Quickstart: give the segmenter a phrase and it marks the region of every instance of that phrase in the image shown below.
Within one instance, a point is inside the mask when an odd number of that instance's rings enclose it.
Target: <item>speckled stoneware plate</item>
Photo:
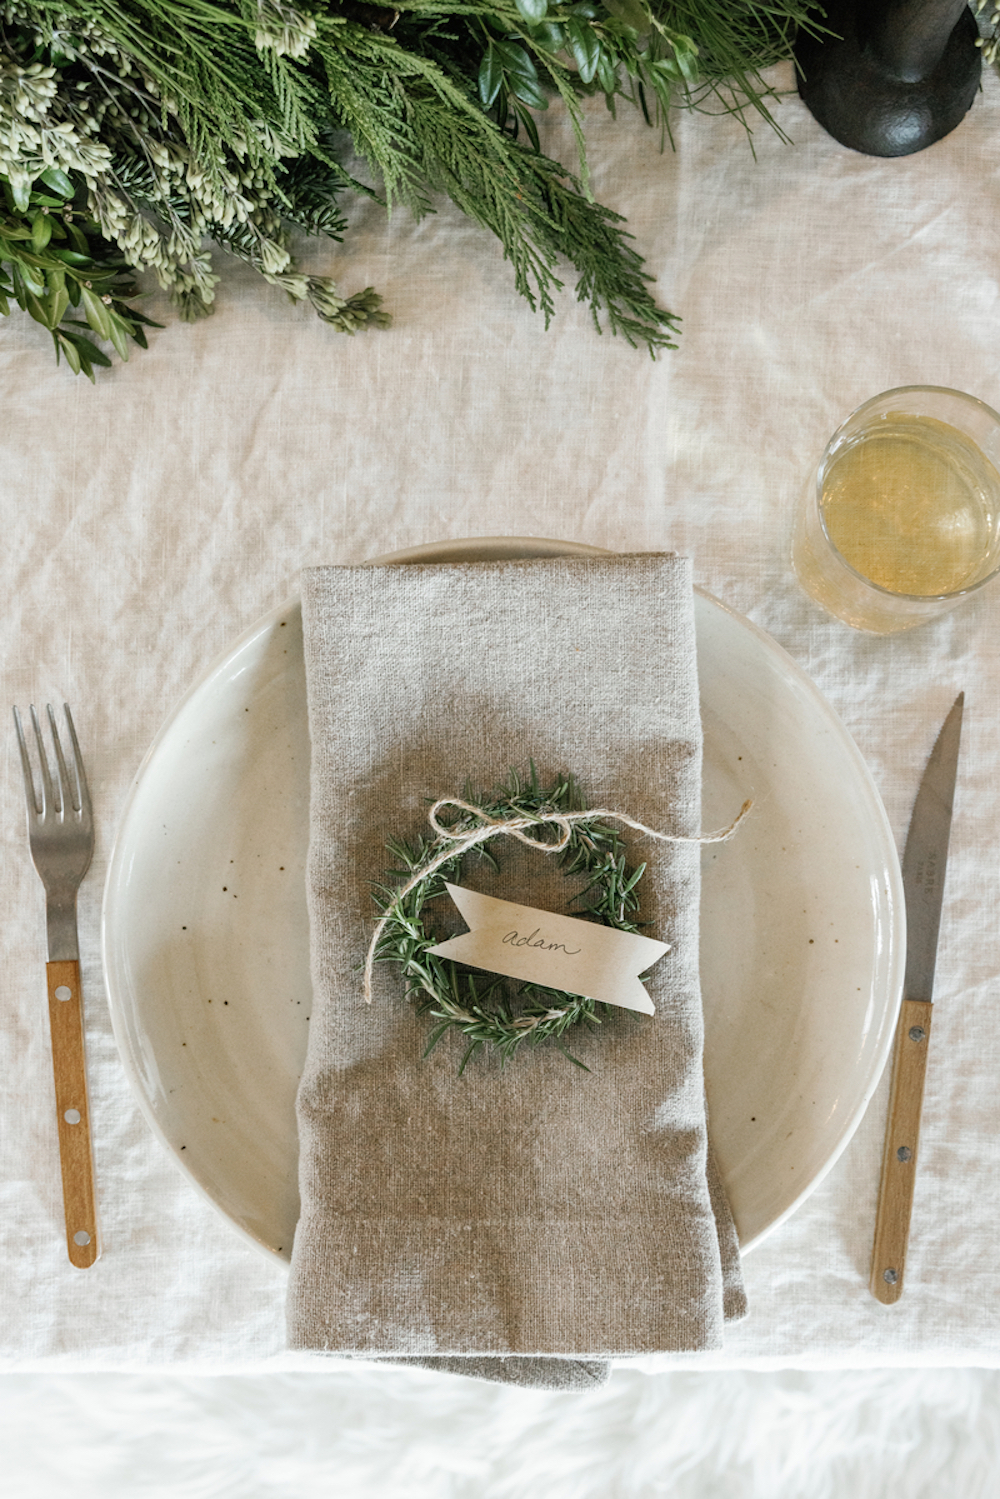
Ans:
[[[292,602],[260,620],[196,682],[159,733],[136,777],[113,851],[104,900],[104,960],[116,1037],[130,1081],[153,1129],[192,1180],[241,1233],[270,1254],[288,1260],[298,1211],[295,1095],[307,1041],[311,994],[305,884],[310,759],[299,604]],[[905,917],[896,851],[878,793],[851,738],[808,678],[769,636],[713,599],[697,594],[696,620],[705,741],[704,827],[725,825],[749,794],[755,811],[733,842],[705,848],[702,921],[707,1086],[712,1134],[744,1250],[792,1213],[837,1159],[862,1117],[887,1058],[901,991]],[[538,539],[478,538],[400,552],[379,562],[443,561],[594,553],[595,548]]]

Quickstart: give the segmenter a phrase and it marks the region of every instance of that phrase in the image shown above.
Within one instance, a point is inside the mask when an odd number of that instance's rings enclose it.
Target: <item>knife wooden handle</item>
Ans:
[[[932,1003],[904,999],[896,1032],[888,1118],[884,1147],[870,1281],[871,1294],[882,1304],[896,1303],[902,1293],[918,1151],[918,1142],[931,1021]]]
[[[67,1245],[70,1262],[79,1269],[93,1266],[99,1254],[92,1155],[87,1094],[80,972],[77,961],[55,961],[46,964],[50,1027]]]

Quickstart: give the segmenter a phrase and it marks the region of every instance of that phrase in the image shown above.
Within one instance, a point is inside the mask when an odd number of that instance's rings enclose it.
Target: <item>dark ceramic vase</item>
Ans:
[[[917,152],[955,129],[969,109],[980,83],[981,63],[977,26],[965,0],[827,0],[825,26],[834,36],[822,40],[801,33],[795,47],[799,94],[821,125],[842,144],[872,156],[895,157]]]

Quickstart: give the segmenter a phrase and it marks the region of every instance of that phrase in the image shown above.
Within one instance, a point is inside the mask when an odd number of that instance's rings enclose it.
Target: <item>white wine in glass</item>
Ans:
[[[833,613],[858,628],[886,632],[908,628],[947,609],[991,578],[1000,564],[1000,471],[1000,417],[972,397],[936,388],[919,387],[889,392],[860,408],[834,435],[808,488],[796,527],[793,562],[804,588]]]

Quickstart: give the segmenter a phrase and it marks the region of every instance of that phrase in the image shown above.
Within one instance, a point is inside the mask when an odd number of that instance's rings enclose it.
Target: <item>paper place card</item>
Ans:
[[[670,950],[670,945],[641,935],[622,932],[600,924],[524,906],[446,883],[447,890],[471,930],[428,949],[433,954],[501,975],[562,990],[651,1015],[656,1010],[638,977]]]

